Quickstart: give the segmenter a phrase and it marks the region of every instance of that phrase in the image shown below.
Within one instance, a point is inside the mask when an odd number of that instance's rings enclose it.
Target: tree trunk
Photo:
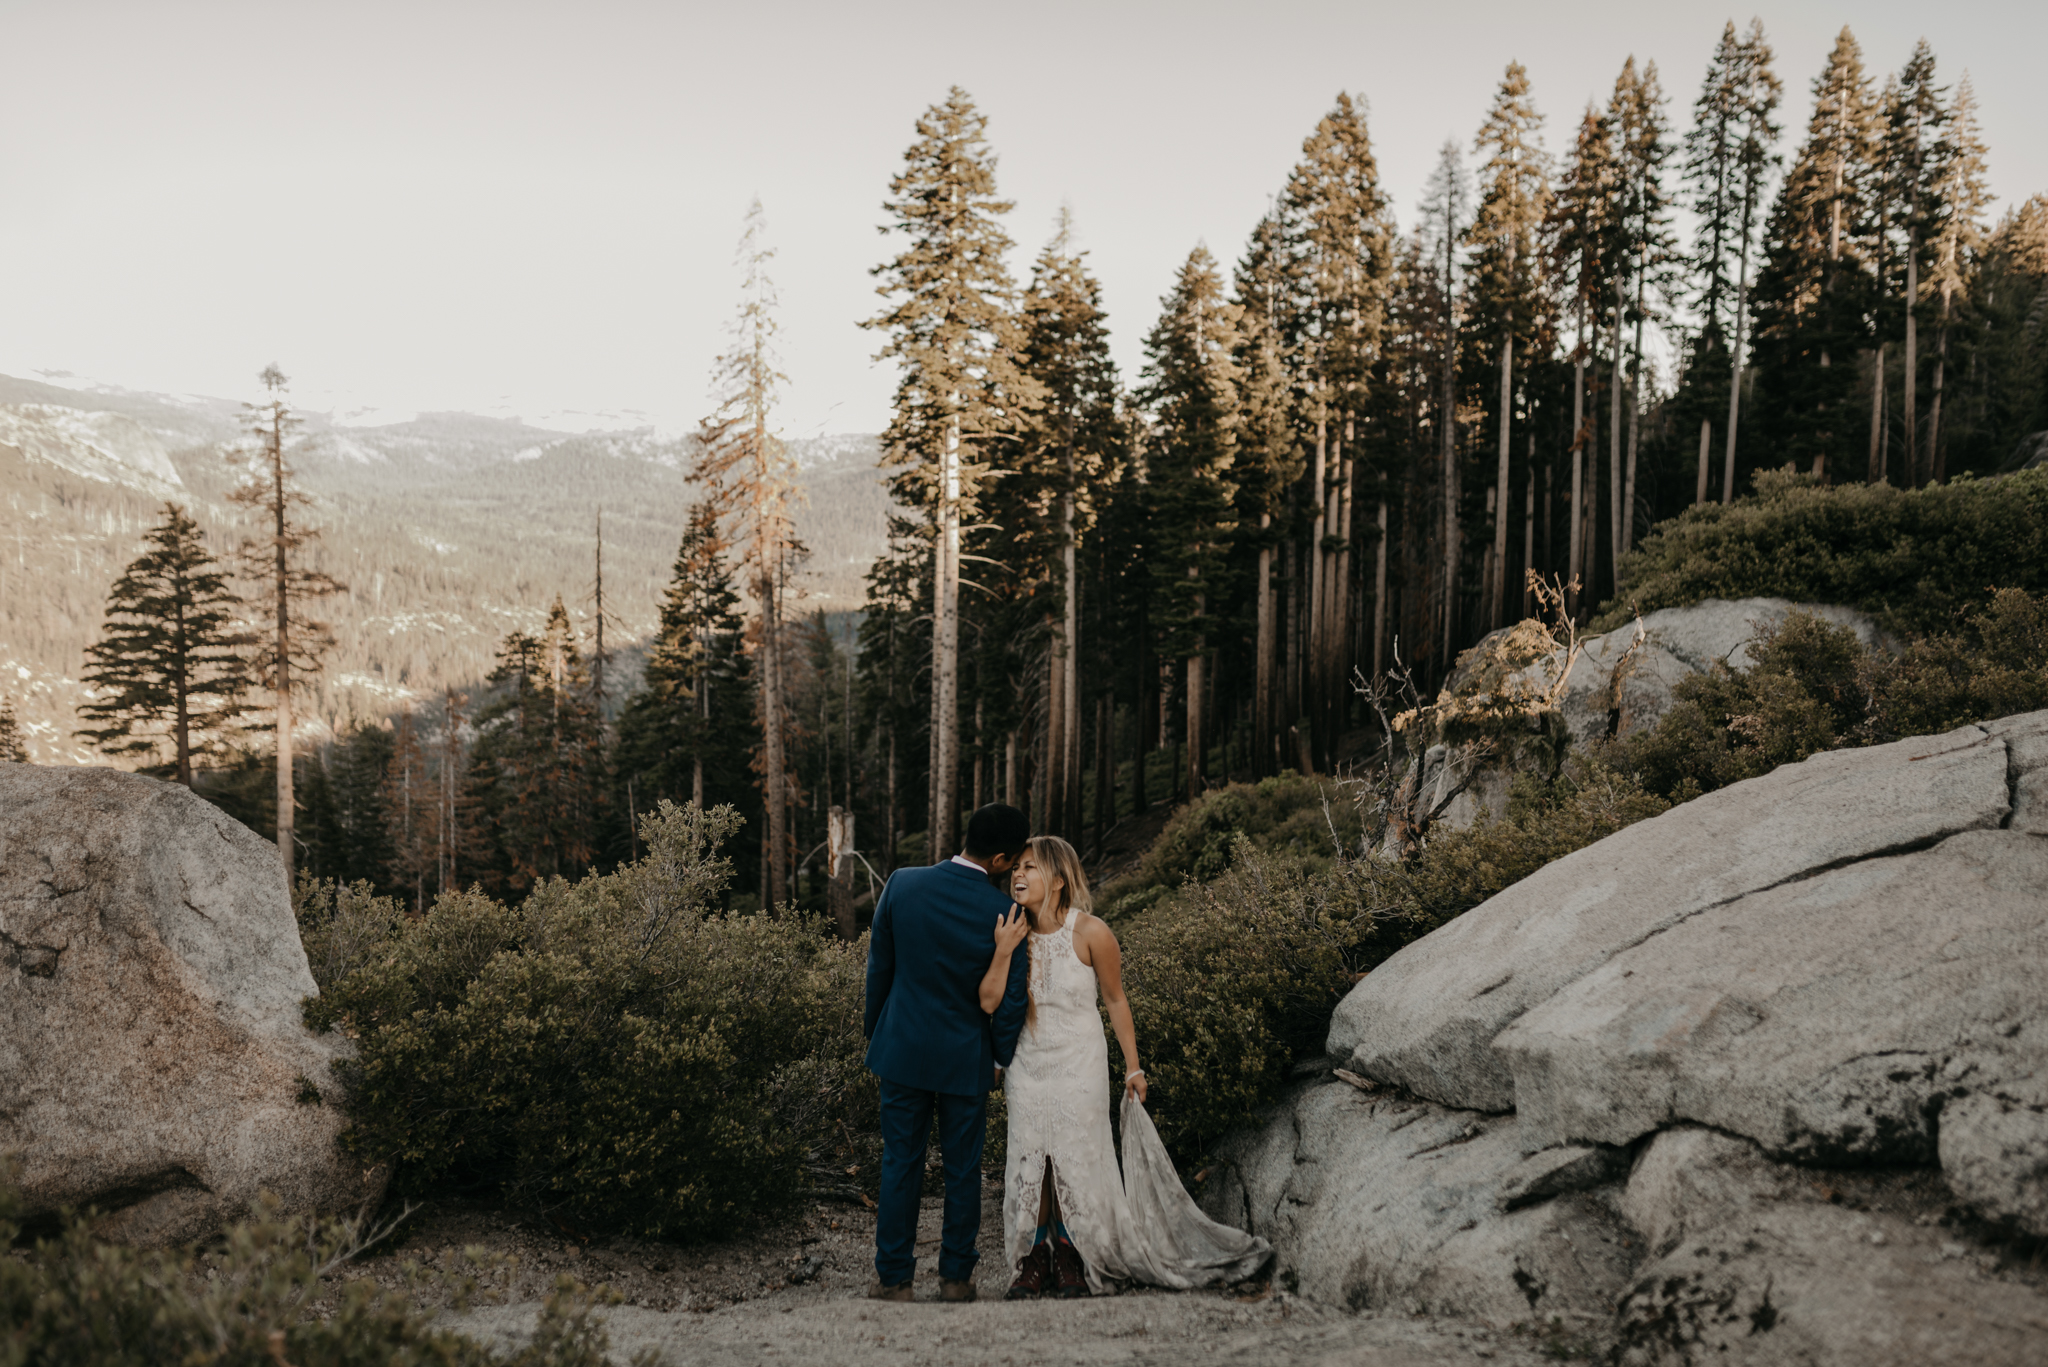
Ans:
[[[1490,625],[1496,629],[1503,625],[1506,611],[1505,573],[1509,508],[1510,447],[1512,415],[1512,374],[1514,339],[1511,322],[1504,335],[1500,369],[1497,472],[1493,548],[1494,577],[1489,587],[1493,608]]]
[[[1115,820],[1115,793],[1113,755],[1114,696],[1112,691],[1105,691],[1099,697],[1096,712],[1096,767],[1094,827],[1092,845],[1098,856],[1104,844],[1108,828]]]
[[[1918,274],[1917,230],[1909,232],[1908,244],[1903,375],[1904,445],[1903,473],[1906,487],[1911,488],[1921,482],[1922,466],[1918,464],[1917,387],[1917,346],[1916,315]]]
[[[1732,349],[1731,386],[1725,442],[1722,501],[1724,505],[1732,503],[1735,486],[1735,471],[1741,385],[1743,373],[1743,355],[1746,338],[1746,295],[1750,210],[1746,205],[1743,220],[1744,237],[1739,259],[1738,292],[1736,306],[1734,345]]]
[[[1581,532],[1583,519],[1584,463],[1586,436],[1584,407],[1585,389],[1585,308],[1582,296],[1579,306],[1574,364],[1572,461],[1568,539],[1568,571],[1566,577],[1567,615],[1576,620],[1582,580],[1582,555]]]
[[[1868,465],[1870,483],[1887,483],[1887,472],[1885,468],[1885,445],[1883,440],[1885,372],[1885,343],[1881,340],[1874,358]]]
[[[1532,610],[1532,591],[1529,585],[1534,568],[1536,509],[1535,441],[1532,433],[1529,439],[1529,459],[1526,474],[1526,500],[1525,505],[1523,581],[1520,612],[1523,619],[1528,619]]]
[[[1253,720],[1254,775],[1263,777],[1270,772],[1273,756],[1273,679],[1276,649],[1272,577],[1273,548],[1265,539],[1271,528],[1272,516],[1268,511],[1260,516],[1261,543],[1258,555],[1256,598],[1256,657]]]
[[[1951,293],[1949,284],[1944,282],[1942,290],[1942,322],[1938,332],[1937,353],[1934,366],[1929,430],[1927,440],[1927,467],[1933,482],[1945,482],[1945,452],[1940,443],[1942,406],[1946,359],[1948,351]]]
[[[189,670],[186,663],[191,655],[182,602],[174,595],[172,606],[173,622],[174,656],[177,662],[173,683],[174,699],[173,737],[175,748],[175,781],[190,789],[193,781],[190,737]]]
[[[1711,420],[1703,418],[1701,422],[1699,447],[1697,465],[1697,486],[1695,506],[1704,505],[1707,500],[1711,443]]]
[[[1628,386],[1628,427],[1625,478],[1624,476],[1621,551],[1624,556],[1632,549],[1636,503],[1636,475],[1641,411],[1640,386],[1642,378],[1643,336],[1645,314],[1644,285],[1648,272],[1645,263],[1638,264],[1634,337],[1632,351],[1634,366]]]
[[[1187,772],[1189,801],[1199,798],[1205,787],[1204,762],[1206,744],[1202,724],[1205,689],[1205,657],[1202,640],[1198,636],[1194,653],[1185,660],[1187,697],[1186,702],[1185,730],[1188,753]]]
[[[768,876],[766,909],[773,916],[788,898],[788,815],[779,614],[779,569],[771,569],[761,585],[762,637],[762,692],[766,823],[765,862]],[[779,551],[773,563],[779,564]]]
[[[275,664],[275,709],[277,840],[288,888],[292,884],[295,865],[295,813],[292,682],[290,648],[290,606],[286,516],[287,509],[282,464],[282,425],[273,427],[271,456],[273,467],[272,509],[274,522]]]
[[[854,815],[843,807],[834,804],[829,810],[827,820],[827,853],[829,913],[842,940],[852,942],[858,935],[854,906],[853,885]]]
[[[1315,455],[1312,467],[1310,491],[1314,509],[1310,539],[1304,558],[1307,591],[1303,673],[1302,711],[1312,716],[1318,714],[1320,701],[1321,622],[1324,595],[1328,591],[1323,579],[1324,557],[1321,544],[1327,532],[1326,513],[1328,434],[1327,414],[1318,417]]]
[[[1386,492],[1387,476],[1383,469],[1378,476],[1379,494],[1376,519],[1377,541],[1375,556],[1375,591],[1373,625],[1372,667],[1375,679],[1384,671],[1383,656],[1387,635],[1388,551],[1388,532],[1389,510]]]
[[[1081,772],[1082,730],[1078,685],[1079,593],[1072,490],[1072,457],[1068,454],[1068,492],[1063,500],[1064,618],[1061,642],[1062,685],[1062,741],[1064,748],[1061,766],[1061,829],[1078,845],[1081,833],[1082,811],[1082,779]]]
[[[933,655],[934,729],[928,852],[929,862],[940,862],[958,848],[958,656],[959,642],[958,575],[960,544],[959,500],[961,493],[959,420],[951,419],[942,451],[938,540]]]
[[[1035,824],[1048,834],[1063,834],[1058,823],[1063,812],[1065,744],[1065,672],[1063,624],[1055,622],[1048,637],[1045,684],[1046,689],[1045,762],[1041,801],[1042,819]]]
[[[1618,590],[1619,568],[1624,534],[1622,424],[1623,400],[1626,378],[1626,363],[1622,343],[1622,325],[1626,301],[1624,281],[1618,277],[1615,290],[1616,311],[1610,337],[1610,418],[1608,471],[1609,477],[1609,564],[1614,573],[1614,587]]]
[[[1345,452],[1340,465],[1337,534],[1341,542],[1334,556],[1332,607],[1329,637],[1328,683],[1326,693],[1325,753],[1330,764],[1335,764],[1337,744],[1345,722],[1349,662],[1352,658],[1352,549],[1356,464],[1351,455],[1351,420],[1347,418]]]

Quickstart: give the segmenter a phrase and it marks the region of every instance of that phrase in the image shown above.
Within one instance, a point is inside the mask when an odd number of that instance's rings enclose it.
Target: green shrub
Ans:
[[[1622,563],[1623,596],[1603,608],[1594,625],[1603,630],[1625,623],[1637,608],[1644,612],[1717,597],[1776,596],[1795,601],[1849,605],[1872,611],[1893,631],[1923,633],[1950,630],[1962,608],[1988,603],[1994,585],[2048,591],[2048,468],[1992,479],[1967,478],[1915,490],[1859,484],[1819,487],[1808,477],[1768,471],[1757,475],[1757,493],[1731,504],[1699,506],[1657,526]]]
[[[1675,802],[1765,773],[1820,752],[1951,730],[1957,726],[2048,707],[2048,599],[2001,588],[1980,608],[1964,611],[1955,631],[1914,641],[1898,654],[1864,649],[1852,631],[1799,611],[1760,633],[1750,669],[1716,668],[1678,683],[1673,705],[1654,728],[1595,748],[1603,762],[1632,776],[1650,791]]]
[[[2048,597],[2036,598],[2018,590],[2004,589],[1995,593],[1987,607],[1966,617],[1959,630],[1915,642],[1896,659],[1868,667],[1863,682],[1869,695],[1867,728],[1875,739],[1941,733],[1969,723],[2048,707]]]
[[[1655,727],[1595,748],[1605,763],[1632,776],[1650,791],[1674,802],[1767,772],[1819,752],[1862,742],[1868,711],[1864,685],[1873,661],[1852,630],[1797,610],[1775,625],[1762,628],[1752,650],[1753,665],[1740,671],[1720,665],[1676,684],[1673,704]]]
[[[641,823],[647,857],[609,876],[542,884],[515,910],[476,892],[444,895],[425,917],[410,920],[366,890],[310,886],[301,898],[302,928],[323,994],[308,1004],[308,1023],[354,1036],[359,1054],[344,1070],[351,1124],[344,1141],[365,1159],[392,1163],[398,1191],[486,1190],[574,1225],[670,1237],[709,1237],[794,1198],[810,1169],[860,1160],[875,1133],[875,1084],[862,1066],[861,1013],[866,943],[843,945],[814,919],[713,914],[730,869],[716,851],[739,820],[729,807],[706,812],[665,803]]]
[[[1374,857],[1335,859],[1314,870],[1241,836],[1234,845],[1235,862],[1220,877],[1185,886],[1117,926],[1139,1047],[1153,1092],[1149,1108],[1170,1151],[1191,1163],[1278,1098],[1298,1062],[1322,1054],[1332,1010],[1358,978],[1404,946],[1546,864],[1668,806],[1617,773],[1591,766],[1571,766],[1554,785],[1519,782],[1506,819],[1432,837],[1416,858],[1403,862]]]
[[[18,1194],[0,1173],[0,1248],[15,1248],[0,1258],[0,1365],[63,1364],[67,1367],[152,1367],[177,1363],[241,1367],[484,1367],[602,1367],[606,1360],[604,1330],[590,1314],[592,1294],[566,1281],[545,1304],[534,1340],[513,1355],[500,1357],[455,1331],[433,1325],[440,1300],[463,1306],[474,1283],[407,1264],[405,1290],[387,1290],[366,1277],[345,1281],[325,1319],[310,1313],[309,1302],[322,1291],[321,1280],[371,1241],[358,1222],[282,1220],[269,1205],[256,1219],[230,1227],[210,1250],[147,1251],[102,1243],[92,1236],[87,1218],[70,1215],[57,1235],[21,1249]]]
[[[1173,815],[1134,873],[1099,890],[1097,911],[1111,921],[1145,909],[1188,881],[1202,882],[1223,875],[1233,863],[1235,843],[1240,837],[1253,841],[1269,858],[1308,872],[1328,866],[1340,847],[1355,848],[1362,828],[1358,813],[1336,784],[1287,772],[1254,784],[1236,783],[1206,793]]]

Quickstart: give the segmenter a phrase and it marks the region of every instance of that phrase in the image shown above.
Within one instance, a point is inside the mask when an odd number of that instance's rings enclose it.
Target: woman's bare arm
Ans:
[[[1082,941],[1084,959],[1096,974],[1102,997],[1121,1051],[1126,1075],[1125,1092],[1143,1102],[1147,1093],[1147,1081],[1142,1072],[1137,1051],[1133,1018],[1122,983],[1120,945],[1106,923],[1091,915],[1085,918],[1077,938]]]
[[[993,1015],[1003,998],[1007,987],[1013,953],[1029,931],[1029,919],[1019,907],[1013,904],[1010,911],[999,920],[995,932],[995,952],[990,966],[979,987],[979,1002],[984,1014]]]

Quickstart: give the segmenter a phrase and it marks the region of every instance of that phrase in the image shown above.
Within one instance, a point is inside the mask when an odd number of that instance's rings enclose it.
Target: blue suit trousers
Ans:
[[[917,1230],[926,1153],[935,1120],[943,1159],[945,1190],[939,1269],[942,1279],[971,1281],[978,1259],[977,1242],[981,1219],[981,1164],[986,1132],[986,1094],[972,1096],[916,1089],[884,1079],[880,1080],[880,1115],[883,1155],[876,1233],[876,1273],[883,1286],[895,1286],[911,1280],[915,1271]]]

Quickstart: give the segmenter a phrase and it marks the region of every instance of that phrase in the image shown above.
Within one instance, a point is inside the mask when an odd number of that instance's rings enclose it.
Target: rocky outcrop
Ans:
[[[1762,631],[1776,626],[1796,610],[1851,629],[1866,647],[1881,644],[1883,637],[1871,615],[1851,608],[1758,597],[1733,600],[1710,599],[1687,606],[1657,610],[1641,618],[1641,643],[1635,621],[1586,640],[1558,701],[1558,713],[1573,743],[1579,744],[1653,728],[1671,708],[1681,681],[1721,666],[1742,671],[1755,663],[1753,649]],[[1505,812],[1514,765],[1510,763],[1474,773],[1466,790],[1451,798],[1439,822],[1449,830],[1470,826],[1484,810],[1497,820]],[[1467,775],[1450,761],[1448,750],[1438,745],[1426,755],[1421,785],[1427,807],[1433,807]],[[1533,692],[1545,692],[1564,665],[1563,650],[1520,671],[1519,683]],[[1451,691],[1473,686],[1465,660],[1484,656],[1486,641],[1464,656],[1449,683]]]
[[[1733,600],[1708,599],[1692,605],[1657,610],[1640,618],[1644,639],[1637,647],[1635,622],[1586,640],[1559,708],[1575,743],[1653,727],[1671,707],[1676,686],[1689,676],[1708,672],[1718,664],[1740,671],[1755,663],[1751,652],[1761,630],[1778,625],[1792,612],[1804,612],[1852,630],[1866,647],[1877,645],[1881,636],[1871,615],[1841,606],[1792,603],[1783,599],[1758,597]],[[1530,682],[1539,683],[1544,665],[1530,670]],[[1548,667],[1554,672],[1562,663],[1554,659]]]
[[[1359,1306],[1420,1307],[1492,1320],[1585,1325],[1630,1363],[2032,1363],[2048,1326],[2048,1278],[1999,1252],[2048,1235],[2048,712],[1882,747],[1826,754],[1693,801],[1555,863],[1395,955],[1353,989],[1332,1019],[1328,1061],[1353,1080],[1309,1083],[1228,1152],[1204,1199],[1275,1243],[1277,1264],[1311,1294]]]
[[[315,992],[275,848],[182,787],[112,770],[0,764],[0,1153],[13,1154],[31,1211],[90,1204],[104,1210],[101,1232],[132,1243],[163,1244],[200,1237],[248,1211],[261,1190],[276,1193],[287,1212],[350,1210],[381,1195],[382,1179],[338,1152],[339,1094],[330,1071],[345,1042],[312,1034],[301,1022],[301,1002]]]

